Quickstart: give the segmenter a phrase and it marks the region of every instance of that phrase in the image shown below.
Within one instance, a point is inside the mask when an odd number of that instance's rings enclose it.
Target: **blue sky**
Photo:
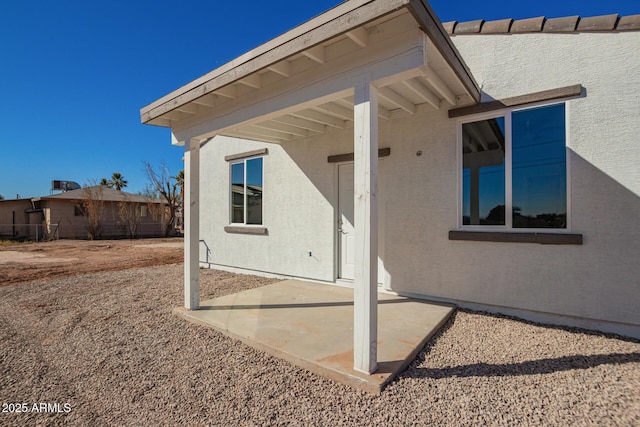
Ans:
[[[145,105],[340,2],[336,0],[302,1],[298,0],[226,2],[213,1],[113,0],[106,2],[70,0],[4,1],[0,7],[0,128],[0,194],[7,198],[38,196],[48,194],[51,180],[72,180],[82,184],[119,172],[129,181],[128,191],[140,192],[146,184],[142,162],[148,161],[155,165],[164,162],[175,175],[182,167],[182,149],[170,146],[170,130],[140,124],[139,109]],[[513,18],[518,19],[544,15],[550,17],[577,15],[586,16],[615,13],[627,15],[640,13],[640,3],[636,0],[542,0],[530,2],[496,0],[472,1],[434,0],[430,3],[442,21]]]

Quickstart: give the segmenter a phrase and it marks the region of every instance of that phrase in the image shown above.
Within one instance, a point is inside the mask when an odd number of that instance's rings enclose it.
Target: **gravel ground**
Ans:
[[[108,272],[0,287],[0,402],[6,411],[10,403],[27,403],[30,411],[34,403],[58,403],[62,412],[69,403],[69,413],[0,413],[0,425],[242,425],[322,425],[549,425],[558,426],[605,425],[640,426],[640,342],[583,331],[546,327],[507,318],[459,310],[419,355],[408,370],[376,397],[320,378],[206,328],[182,321],[170,311],[182,303],[182,265],[171,265],[113,272]],[[202,297],[210,298],[270,283],[269,279],[205,270],[202,275]]]

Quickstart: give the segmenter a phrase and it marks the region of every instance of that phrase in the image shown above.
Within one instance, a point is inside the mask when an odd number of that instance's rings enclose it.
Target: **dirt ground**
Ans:
[[[177,263],[183,260],[183,238],[156,239],[116,240],[84,241],[80,240],[64,240],[35,243],[0,243],[0,286],[21,282],[71,276],[94,272],[120,270]]]

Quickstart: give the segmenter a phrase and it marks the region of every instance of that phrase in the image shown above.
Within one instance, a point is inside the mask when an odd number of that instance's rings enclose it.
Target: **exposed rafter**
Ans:
[[[196,114],[197,114],[199,109],[197,104],[189,103],[191,104],[186,104],[176,109],[178,111],[186,113],[191,115]]]
[[[346,33],[347,37],[348,37],[357,44],[361,47],[366,47],[368,42],[368,33],[365,27],[359,27],[355,29]]]
[[[429,90],[421,83],[416,79],[410,79],[408,80],[404,80],[402,83],[411,90],[422,99],[432,105],[436,110],[440,110],[440,100],[434,93]]]
[[[335,102],[353,111],[354,105],[353,97],[350,97],[337,100]],[[390,111],[386,108],[379,104],[378,105],[378,117],[386,120],[390,120],[391,115]]]
[[[233,99],[237,97],[236,91],[236,87],[232,85],[228,85],[217,89],[213,91],[214,94],[228,98]]]
[[[256,73],[247,76],[237,81],[240,83],[245,85],[256,89],[260,89],[262,86],[262,82],[261,75]]]
[[[216,104],[216,99],[215,95],[209,94],[206,95],[197,99],[193,101],[193,103],[201,105],[208,107],[214,107]]]
[[[244,132],[241,130],[235,130],[233,131],[226,131],[224,134],[227,136],[239,138],[244,139],[255,140],[259,141],[275,143],[279,144],[286,141],[282,138],[276,138],[265,136],[258,136],[250,133]]]
[[[293,126],[303,129],[319,133],[324,133],[326,130],[326,126],[313,121],[309,120],[303,118],[287,115],[285,116],[279,117],[272,119],[272,121]]]
[[[276,138],[286,140],[290,140],[294,137],[292,134],[280,131],[258,127],[253,125],[248,126],[243,126],[240,130],[243,132],[253,135],[263,137]]]
[[[413,115],[416,111],[416,106],[412,102],[405,98],[400,95],[391,89],[387,87],[381,87],[378,92],[380,97],[384,98],[384,99],[400,108]]]
[[[280,62],[279,62],[268,67],[269,70],[280,75],[284,77],[289,77],[291,74],[291,63],[285,60]]]
[[[290,114],[293,116],[302,118],[317,122],[317,123],[337,128],[342,129],[346,128],[346,122],[328,115],[312,110],[304,110]]]
[[[456,96],[446,84],[440,78],[435,71],[428,66],[424,66],[423,69],[424,73],[424,77],[431,86],[448,102],[453,106],[457,105]]]
[[[275,130],[301,137],[305,137],[310,135],[311,131],[298,127],[273,121],[267,121],[254,124],[255,127],[272,130]]]
[[[333,115],[345,120],[353,121],[354,113],[352,109],[346,108],[341,106],[334,103],[328,103],[322,104],[313,108],[316,110]]]
[[[319,45],[308,49],[302,52],[303,55],[316,62],[320,64],[324,64],[326,62],[325,49],[323,45]]]

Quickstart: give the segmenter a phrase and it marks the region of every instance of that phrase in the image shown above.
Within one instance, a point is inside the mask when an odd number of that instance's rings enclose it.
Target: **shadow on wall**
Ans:
[[[338,165],[353,162],[330,163],[328,157],[354,153],[353,135],[353,128],[348,128],[343,130],[330,130],[325,134],[310,138],[281,144],[283,150],[293,162],[298,169],[290,172],[304,175],[306,179],[331,207],[331,214],[327,214],[327,208],[323,212],[324,218],[314,218],[314,222],[323,224],[322,230],[333,230],[332,234],[323,237],[327,239],[333,239],[334,247],[338,250],[336,272],[339,278],[352,278],[347,274],[340,275],[341,257],[340,253],[342,238],[338,231],[338,224],[340,213],[346,216],[345,220],[353,224],[353,207],[344,209],[339,208],[339,202],[341,198],[339,194],[340,188],[351,188],[347,191],[353,192],[353,181],[343,186],[339,185],[338,178]],[[302,193],[289,200],[295,200],[295,206],[315,203],[313,196],[309,197]],[[378,186],[381,197],[379,201],[379,212],[382,212],[384,192],[382,180],[380,180]],[[384,266],[384,248],[381,244],[379,256],[379,265]],[[379,282],[382,282],[386,272],[379,271]],[[381,133],[378,145],[386,147]],[[302,182],[296,180],[297,189],[302,189]],[[308,216],[309,208],[301,212],[304,217]],[[384,215],[380,214],[378,219],[382,225]],[[381,228],[379,236],[382,244],[383,230]],[[380,164],[379,171],[382,179],[384,174]],[[353,198],[351,194],[351,202],[353,205]]]
[[[584,242],[582,246],[558,246],[531,244],[452,242],[448,240],[448,225],[455,221],[456,211],[452,209],[449,223],[441,217],[430,222],[429,206],[423,205],[420,211],[410,212],[401,220],[411,222],[424,221],[424,233],[411,234],[409,229],[394,224],[393,217],[386,220],[394,229],[385,233],[388,237],[386,267],[394,278],[394,289],[423,295],[588,319],[608,321],[631,325],[640,325],[640,314],[634,301],[640,301],[640,264],[637,259],[640,252],[640,196],[637,187],[640,182],[640,170],[629,166],[631,160],[619,159],[620,169],[614,172],[626,171],[636,176],[619,175],[622,184],[605,172],[605,165],[612,167],[616,163],[607,159],[596,159],[592,163],[571,149],[569,153],[571,176],[570,199],[571,232],[583,234]],[[388,187],[387,194],[397,194],[402,189]],[[424,191],[438,191],[437,187],[425,187]],[[437,198],[425,193],[425,200]],[[452,158],[449,167],[456,168]],[[457,201],[453,200],[451,206],[455,207]]]

